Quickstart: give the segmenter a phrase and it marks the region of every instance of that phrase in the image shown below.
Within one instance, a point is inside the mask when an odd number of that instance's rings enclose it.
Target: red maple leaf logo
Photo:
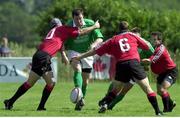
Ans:
[[[102,72],[106,67],[106,64],[101,62],[103,61],[101,59],[97,59],[93,64],[93,66],[94,70],[98,72]]]

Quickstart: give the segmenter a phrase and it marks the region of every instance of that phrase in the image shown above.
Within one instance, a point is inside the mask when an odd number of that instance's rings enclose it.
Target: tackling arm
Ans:
[[[98,45],[99,44],[103,42],[103,39],[101,38],[97,38],[96,41],[91,44],[91,49],[92,49]]]
[[[99,21],[96,21],[94,25],[86,28],[80,29],[79,30],[79,35],[84,35],[89,33],[93,30],[99,28],[100,28],[100,26]]]
[[[61,52],[62,60],[61,59],[62,63],[64,63],[65,65],[69,64],[69,61],[65,52],[65,46],[63,44],[63,46],[60,52]]]
[[[84,58],[95,55],[96,53],[95,49],[92,49],[82,54],[81,55],[74,58],[73,57],[73,61],[74,59],[78,61],[79,61]]]

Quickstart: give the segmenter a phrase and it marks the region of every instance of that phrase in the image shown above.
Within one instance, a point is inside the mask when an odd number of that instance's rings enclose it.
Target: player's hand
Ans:
[[[99,20],[97,20],[94,25],[95,28],[100,28]]]
[[[65,64],[66,65],[70,64],[69,63],[69,61],[67,57],[62,56],[61,62]]]
[[[142,59],[141,62],[145,65],[149,65],[151,63],[150,59]]]

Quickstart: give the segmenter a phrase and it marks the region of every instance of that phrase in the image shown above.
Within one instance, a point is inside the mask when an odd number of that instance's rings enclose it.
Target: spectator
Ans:
[[[0,49],[0,56],[3,57],[10,57],[11,55],[11,51],[9,47],[8,46],[8,38],[7,37],[3,37],[1,43],[2,43]]]

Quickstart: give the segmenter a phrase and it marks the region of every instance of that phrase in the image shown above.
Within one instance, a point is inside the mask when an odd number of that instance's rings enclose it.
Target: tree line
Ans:
[[[161,31],[164,35],[165,43],[172,52],[178,52],[180,48],[180,43],[179,39],[180,35],[179,31],[180,23],[180,9],[178,5],[180,1],[176,0],[150,0],[152,1],[144,0],[84,0],[27,0],[0,0],[0,37],[6,34],[11,41],[21,43],[30,47],[35,47],[38,43],[45,35],[49,29],[49,23],[52,17],[56,17],[60,18],[64,24],[71,18],[71,11],[75,8],[80,8],[84,9],[85,13],[85,17],[95,20],[99,20],[101,24],[101,28],[106,40],[118,32],[118,25],[119,21],[125,20],[129,22],[131,28],[136,26],[142,28],[142,35],[145,39],[149,39],[150,32],[155,31]]]

